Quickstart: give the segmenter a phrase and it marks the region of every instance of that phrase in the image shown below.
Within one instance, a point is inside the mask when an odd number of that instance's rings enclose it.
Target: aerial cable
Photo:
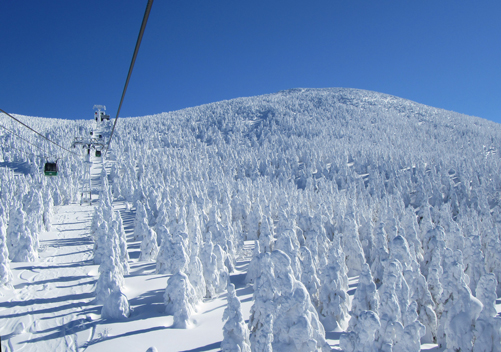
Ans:
[[[35,130],[19,120],[15,118],[15,117],[1,109],[0,108],[0,112],[2,112],[13,119],[27,128],[41,137],[58,147],[72,154],[79,156],[79,155],[75,153],[70,150],[63,147],[54,142]]]
[[[153,2],[153,0],[148,0],[148,2],[145,13],[143,19],[139,34],[136,44],[132,60],[130,66],[126,81],[119,105],[114,123],[106,149],[104,153],[104,157],[106,155],[110,145],[117,122],[118,118],[124,98],[129,82],[135,62],[146,26]]]
[[[6,130],[11,133],[15,136],[21,139],[27,143],[40,150],[44,153],[44,158],[47,158],[46,154],[47,154],[45,150],[44,150],[38,146],[32,143],[23,137],[22,137],[13,131],[0,124],[0,127],[4,128]]]

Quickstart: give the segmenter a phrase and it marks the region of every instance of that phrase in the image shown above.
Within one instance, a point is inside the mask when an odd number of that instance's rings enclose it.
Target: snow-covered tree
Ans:
[[[168,314],[173,315],[174,319],[174,327],[186,329],[191,325],[190,317],[196,310],[195,304],[196,298],[195,290],[191,284],[187,275],[182,272],[178,272],[170,277],[167,283],[167,287],[164,294],[165,312]]]
[[[251,314],[249,320],[250,339],[252,351],[254,352],[268,350],[272,350],[268,335],[273,336],[273,316],[275,315],[276,307],[274,301],[279,295],[275,285],[275,281],[270,253],[265,253],[260,263],[260,273],[257,277],[254,285],[253,304],[251,307]]]
[[[393,346],[397,343],[403,332],[402,311],[406,312],[407,305],[402,306],[401,294],[398,289],[402,287],[402,268],[400,263],[396,260],[389,262],[384,272],[383,280],[383,284],[379,287],[378,291],[380,299],[380,304],[378,313],[381,325],[376,337],[377,345],[379,349],[387,350],[391,350]]]
[[[486,274],[481,277],[476,288],[476,298],[482,303],[483,307],[478,318],[475,323],[474,334],[474,341],[473,352],[485,352],[489,351],[496,352],[501,352],[501,318],[496,316],[497,312],[495,306],[497,297],[496,293],[497,281],[495,275],[491,273],[492,274]]]
[[[475,294],[476,288],[481,277],[486,273],[485,266],[485,260],[484,255],[481,248],[481,240],[480,236],[471,236],[465,239],[466,245],[463,252],[463,257],[466,268],[465,269],[465,274],[467,274],[469,279],[468,285],[474,296]]]
[[[14,262],[32,262],[38,259],[38,240],[33,235],[30,230],[26,225],[26,213],[20,208],[13,208],[10,213],[8,226],[6,235],[9,257],[10,260]]]
[[[365,311],[372,311],[377,314],[379,310],[379,295],[372,278],[369,265],[365,263],[359,277],[358,285],[353,298],[350,312],[349,313],[351,317],[349,321],[348,331],[355,331],[357,326],[360,315]]]
[[[470,290],[465,281],[465,277],[461,251],[456,251],[446,248],[443,253],[443,275],[441,281],[443,287],[443,291],[440,298],[438,336],[438,341],[439,345],[451,350],[471,351],[473,347],[473,332],[476,320],[479,316],[482,309],[482,303],[472,295]]]
[[[403,330],[403,334],[398,337],[396,343],[393,348],[393,351],[398,352],[417,352],[421,351],[421,339],[426,333],[426,328],[418,319],[417,308],[417,304],[414,300],[407,308],[405,320],[406,324]]]
[[[240,301],[236,294],[235,287],[233,284],[229,284],[227,298],[228,303],[223,313],[223,321],[226,321],[223,327],[223,339],[221,343],[221,352],[232,352],[236,351],[247,352],[251,352],[249,337],[249,333],[242,314]]]
[[[317,271],[315,267],[311,253],[307,247],[303,246],[300,249],[301,275],[301,282],[304,284],[310,295],[310,299],[315,307],[319,306],[320,281],[317,275]]]
[[[157,236],[154,230],[150,227],[148,227],[147,231],[143,233],[141,245],[141,252],[139,260],[142,261],[156,261],[159,250],[157,242]]]
[[[379,351],[375,342],[375,335],[380,327],[380,323],[379,318],[376,312],[369,310],[367,310],[360,313],[357,320],[357,324],[352,331],[340,336],[340,347],[346,352],[375,352]]]
[[[318,312],[323,325],[329,330],[333,330],[337,328],[345,329],[349,316],[350,302],[350,298],[348,294],[348,282],[347,269],[344,260],[345,256],[339,242],[331,247],[328,264],[323,270],[320,277],[321,283],[319,298],[319,307]]]
[[[384,272],[384,268],[389,257],[388,243],[387,238],[386,232],[384,228],[385,225],[382,221],[378,226],[375,232],[374,237],[374,248],[371,252],[373,256],[371,263],[371,270],[372,276],[376,284],[381,283],[383,276]]]
[[[112,223],[112,227],[116,232],[118,236],[119,252],[119,260],[121,267],[122,265],[122,270],[124,274],[128,274],[130,269],[129,264],[129,256],[128,252],[126,235],[124,227],[122,218],[119,211],[115,211],[115,219]]]
[[[157,229],[158,236],[162,238],[156,261],[156,273],[161,274],[174,273],[178,271],[184,271],[188,261],[186,250],[184,248],[182,235],[177,233],[175,237],[170,236],[169,230],[165,226],[161,225]]]
[[[95,288],[96,302],[99,304],[103,304],[107,300],[109,296],[112,292],[116,291],[116,287],[124,287],[124,279],[119,267],[117,267],[113,257],[108,256],[104,256],[98,269],[100,274]]]
[[[145,207],[143,203],[139,201],[139,202],[136,203],[136,214],[134,224],[134,240],[142,240],[143,236],[149,232],[148,219],[148,215]]]
[[[275,240],[274,235],[274,231],[273,220],[265,216],[261,219],[261,223],[259,237],[260,250],[264,253],[268,253],[272,251],[274,247]]]
[[[346,260],[346,264],[348,268],[350,275],[359,275],[365,262],[364,253],[359,239],[358,226],[356,222],[354,213],[351,212],[345,216],[344,222],[342,239],[343,251],[345,252]]]
[[[117,285],[115,281],[110,281],[111,286],[110,291],[106,299],[105,298],[101,312],[101,319],[117,319],[128,318],[130,315],[130,309],[127,297],[121,292],[121,288]]]
[[[6,285],[10,283],[12,279],[12,273],[10,269],[9,260],[6,237],[6,228],[4,224],[4,221],[2,217],[0,217],[0,287]]]

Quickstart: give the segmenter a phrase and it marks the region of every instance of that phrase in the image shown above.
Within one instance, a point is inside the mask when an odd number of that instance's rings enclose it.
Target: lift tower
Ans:
[[[91,159],[91,150],[94,152],[96,157],[101,157],[101,150],[104,148],[105,144],[100,134],[96,135],[92,132],[90,132],[90,137],[76,137],[72,144],[73,148],[80,147],[82,148],[83,154],[82,152],[84,168],[80,186],[81,199],[80,204],[87,203],[92,204],[91,172],[90,171],[92,164]]]
[[[94,105],[93,109],[95,110],[94,117],[96,122],[101,122],[105,120],[110,120],[110,115],[109,115],[105,113],[106,109],[106,106],[102,105]]]

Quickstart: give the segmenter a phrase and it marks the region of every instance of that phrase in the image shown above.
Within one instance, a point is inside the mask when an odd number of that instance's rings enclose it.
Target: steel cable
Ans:
[[[121,108],[126,92],[132,72],[135,62],[139,49],[146,26],[153,2],[153,0],[148,0],[148,2],[145,13],[143,19],[139,34],[132,59],[129,70],[124,88],[113,126],[107,146],[105,151],[103,157],[105,157],[109,148],[113,135]]]
[[[72,154],[79,156],[79,155],[59,145],[46,137],[29,126],[24,123],[5,111],[1,109],[0,108],[0,112],[4,113],[5,114],[33,132],[35,133],[49,142],[62,149]]]

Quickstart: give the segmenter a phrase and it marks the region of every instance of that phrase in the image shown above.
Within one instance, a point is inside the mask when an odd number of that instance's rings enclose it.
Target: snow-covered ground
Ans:
[[[0,121],[32,144],[2,130],[0,156],[0,331],[2,351],[144,351],[153,346],[159,351],[217,351],[240,338],[241,327],[254,352],[270,346],[277,351],[341,350],[352,351],[367,349],[403,351],[433,350],[500,351],[501,271],[501,127],[495,123],[429,107],[379,93],[346,89],[297,89],[259,97],[236,99],[160,115],[121,119],[106,159],[91,156],[92,204],[80,204],[81,159],[49,145],[0,115]],[[66,121],[18,116],[33,127],[69,148],[74,136],[86,136],[91,129],[108,139],[112,122]],[[107,274],[110,278],[103,292],[105,302],[112,302],[116,289],[125,295],[131,312],[123,319],[102,318],[103,302],[96,301],[97,288]],[[50,179],[40,174],[45,152],[60,158],[60,175]],[[231,312],[226,310],[231,291],[230,283],[234,284],[245,323],[239,322],[234,298]],[[125,256],[120,246],[122,235],[127,244]]]

